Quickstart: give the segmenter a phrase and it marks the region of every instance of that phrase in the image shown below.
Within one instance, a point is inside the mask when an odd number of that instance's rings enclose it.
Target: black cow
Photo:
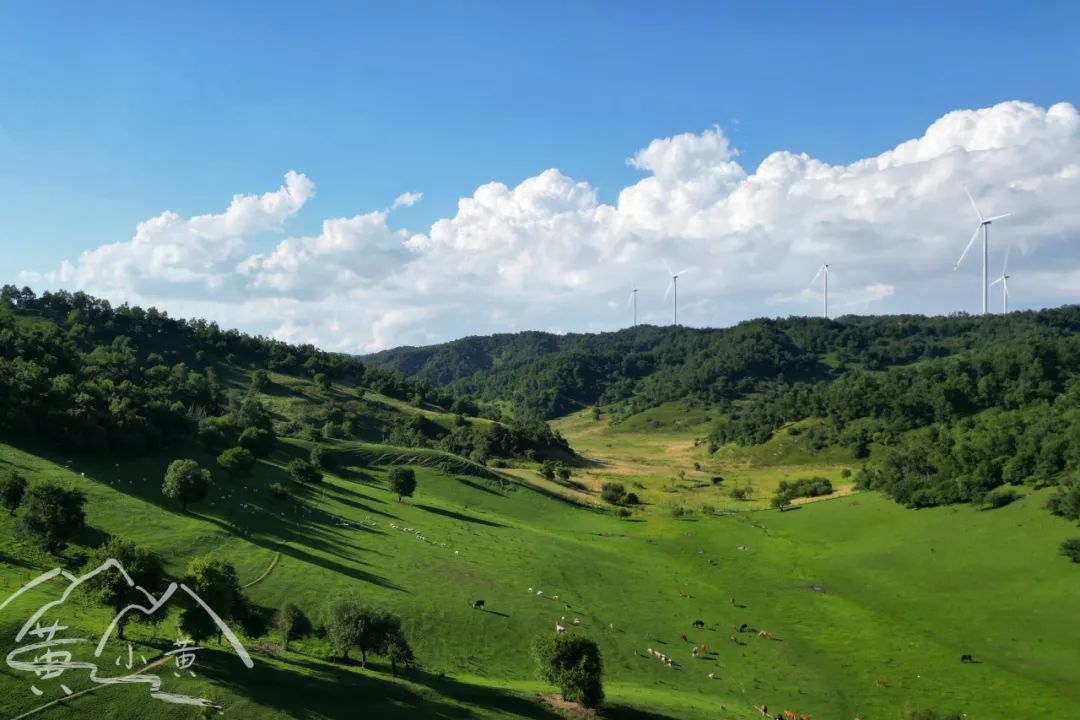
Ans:
[[[972,654],[963,654],[961,657],[961,663],[973,663],[974,661]]]
[[[696,629],[702,629],[706,626],[705,625],[704,621],[700,620],[695,620],[693,623],[693,627]]]
[[[482,600],[477,600],[473,603],[472,607],[475,609],[485,609],[485,601],[481,599]]]

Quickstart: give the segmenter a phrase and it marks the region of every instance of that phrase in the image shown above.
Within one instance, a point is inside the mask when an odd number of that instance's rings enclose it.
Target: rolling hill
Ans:
[[[298,605],[317,630],[285,648],[274,628],[236,628],[254,663],[247,669],[227,645],[210,638],[187,675],[163,654],[175,648],[177,612],[155,625],[131,623],[126,642],[110,639],[97,664],[114,672],[131,656],[169,690],[210,698],[229,716],[248,718],[418,717],[465,718],[590,716],[555,699],[557,690],[537,679],[529,642],[560,624],[598,643],[604,663],[605,718],[757,718],[760,703],[821,718],[898,718],[915,706],[965,714],[967,718],[1070,717],[1080,698],[1072,679],[1080,670],[1080,630],[1072,620],[1078,567],[1056,553],[1057,544],[1078,533],[1075,524],[1042,509],[1071,470],[1068,458],[1052,482],[1017,485],[1020,497],[1001,507],[944,503],[914,511],[857,485],[862,470],[888,469],[888,433],[868,438],[864,447],[837,441],[828,415],[788,419],[759,443],[722,437],[748,405],[774,406],[781,394],[750,385],[726,403],[685,396],[637,406],[627,398],[588,404],[545,425],[499,420],[486,403],[508,400],[496,392],[476,400],[456,385],[451,392],[349,359],[212,329],[198,321],[156,321],[133,333],[129,318],[150,315],[133,309],[72,315],[72,296],[0,304],[0,362],[4,362],[0,473],[16,471],[33,484],[49,481],[86,494],[86,526],[62,551],[47,553],[16,529],[23,510],[0,514],[0,604],[0,637],[13,639],[32,611],[57,595],[52,582],[15,595],[27,582],[55,566],[76,574],[107,536],[124,538],[159,554],[170,577],[181,578],[193,557],[208,555],[234,565],[244,598],[264,620],[288,602]],[[0,708],[6,717],[172,717],[215,716],[218,712],[152,701],[143,684],[96,686],[79,670],[46,680],[7,664],[0,665]],[[398,614],[419,662],[416,670],[394,678],[384,657],[370,658],[366,669],[340,660],[319,630],[330,602],[345,593]],[[1074,378],[1064,350],[1042,364],[1049,387],[1019,373],[1009,387],[1034,386],[1017,407],[977,407],[915,427],[889,426],[903,443],[937,425],[959,435],[1004,413],[1036,414],[1046,406],[1068,418]],[[231,477],[217,465],[219,435],[229,436],[241,421],[272,431],[274,440],[247,476]],[[208,495],[184,509],[161,493],[166,467],[177,457],[193,458],[214,475]],[[767,507],[780,482],[807,476],[828,477],[837,492],[782,512]],[[77,593],[55,616],[78,637],[100,636],[112,613]],[[319,483],[292,482],[289,463],[307,458],[316,445],[335,459]],[[833,383],[843,359],[830,350],[802,364],[801,381]],[[908,371],[992,347],[981,338],[963,350],[957,336],[936,341],[950,351],[904,364]],[[1052,314],[1024,321],[1049,341],[1068,343],[1072,327]],[[400,501],[387,482],[391,469],[413,468],[418,484],[414,496]],[[615,508],[602,500],[603,485],[614,481],[637,493],[640,503]],[[71,430],[92,426],[100,428],[97,446],[72,441]],[[568,477],[538,475],[545,462],[562,462]],[[671,668],[647,654],[651,648],[675,659]],[[896,370],[859,368],[882,379]],[[737,500],[733,488],[754,490]]]

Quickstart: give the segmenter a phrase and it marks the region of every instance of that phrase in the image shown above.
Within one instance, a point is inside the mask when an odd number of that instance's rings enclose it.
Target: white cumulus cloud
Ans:
[[[512,185],[491,181],[459,201],[455,214],[413,231],[393,226],[393,210],[419,202],[421,193],[402,193],[389,208],[324,220],[319,235],[284,237],[271,251],[253,252],[248,239],[281,228],[315,192],[307,177],[290,171],[280,189],[260,195],[235,196],[224,213],[186,218],[167,212],[138,225],[133,239],[93,249],[49,274],[23,273],[31,281],[103,294],[111,299],[158,304],[177,314],[196,314],[296,341],[311,341],[336,350],[365,351],[402,343],[421,344],[469,334],[527,329],[603,330],[628,324],[626,298],[631,288],[639,288],[639,320],[663,324],[672,316],[664,263],[694,268],[679,284],[680,323],[717,325],[763,314],[814,313],[820,310],[820,285],[807,286],[821,262],[830,262],[830,308],[840,312],[946,312],[979,309],[978,268],[974,254],[954,273],[952,267],[978,222],[962,189],[968,185],[985,215],[1013,212],[1013,216],[991,227],[992,270],[997,270],[1009,246],[1012,308],[1076,302],[1080,216],[1080,114],[1067,102],[1047,108],[1016,101],[981,109],[949,112],[916,137],[878,155],[841,166],[783,150],[769,155],[755,168],[744,168],[729,140],[718,127],[654,140],[626,161],[644,177],[620,191],[614,204],[600,203],[594,186],[552,168]]]

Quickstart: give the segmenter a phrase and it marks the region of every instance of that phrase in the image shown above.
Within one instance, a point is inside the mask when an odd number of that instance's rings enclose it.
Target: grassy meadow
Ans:
[[[287,480],[284,467],[291,458],[308,454],[310,443],[287,439],[249,478],[232,481],[217,473],[210,495],[183,513],[159,491],[166,464],[175,456],[191,456],[212,467],[212,459],[189,447],[162,456],[118,463],[59,456],[35,447],[0,446],[0,465],[15,467],[30,479],[55,479],[87,493],[88,530],[58,560],[14,538],[11,517],[0,517],[0,597],[6,598],[33,576],[62,562],[73,564],[107,532],[153,548],[177,576],[194,555],[209,553],[235,564],[248,599],[267,609],[294,601],[316,622],[330,600],[346,592],[400,615],[421,667],[411,677],[394,679],[382,659],[369,660],[367,669],[332,662],[328,643],[313,636],[282,650],[276,632],[244,640],[256,663],[249,671],[223,646],[211,641],[190,674],[177,678],[170,662],[155,668],[167,690],[206,696],[221,704],[226,718],[418,717],[423,718],[562,717],[544,698],[556,692],[536,679],[529,642],[559,621],[599,642],[605,666],[606,718],[754,718],[761,703],[823,719],[896,720],[909,705],[966,713],[966,718],[1071,718],[1080,701],[1080,623],[1075,622],[1080,576],[1055,548],[1076,529],[1042,510],[1040,491],[1001,509],[981,512],[966,506],[910,511],[874,494],[851,494],[782,512],[763,509],[779,480],[821,474],[839,484],[850,457],[810,454],[797,437],[783,434],[752,450],[724,448],[711,457],[694,440],[708,420],[673,403],[612,426],[583,412],[553,423],[589,461],[574,477],[586,490],[544,484],[528,467],[501,476],[465,462],[449,473],[415,451],[341,440],[331,446],[380,461],[349,464],[285,501],[273,502],[267,486]],[[195,717],[203,710],[151,701],[144,685],[104,687],[39,710],[34,717]],[[39,680],[4,665],[0,667],[0,704],[4,717],[18,717],[62,696],[60,681],[76,692],[91,685],[77,670],[55,680]],[[56,595],[52,582],[17,598],[0,613],[0,634],[11,651],[17,629],[35,608]],[[613,479],[642,494],[643,508],[624,520],[600,506],[594,490]],[[136,658],[168,651],[175,633],[170,619],[157,628],[128,626]],[[86,637],[101,632],[110,614],[73,598],[62,620]],[[393,462],[417,462],[416,496],[401,502],[386,488],[385,471]],[[284,414],[318,398],[314,387],[278,385],[289,389],[268,401]],[[730,486],[753,482],[754,500],[739,503],[727,495]],[[101,658],[103,668],[128,651],[114,639]],[[646,654],[656,648],[678,661],[671,669]],[[706,644],[705,657],[691,657],[691,645]],[[694,511],[677,518],[669,510],[677,504]],[[471,609],[475,599],[485,599],[486,610]]]

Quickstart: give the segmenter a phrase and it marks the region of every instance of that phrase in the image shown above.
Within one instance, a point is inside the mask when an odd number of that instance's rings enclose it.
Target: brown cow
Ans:
[[[758,637],[761,638],[767,639],[771,638],[771,633],[765,630],[763,630],[758,633]]]
[[[729,641],[735,644],[739,644],[739,640],[738,639],[735,635],[731,635],[730,637],[729,635]]]
[[[787,720],[796,720],[796,712],[789,710],[783,710],[783,717]]]

